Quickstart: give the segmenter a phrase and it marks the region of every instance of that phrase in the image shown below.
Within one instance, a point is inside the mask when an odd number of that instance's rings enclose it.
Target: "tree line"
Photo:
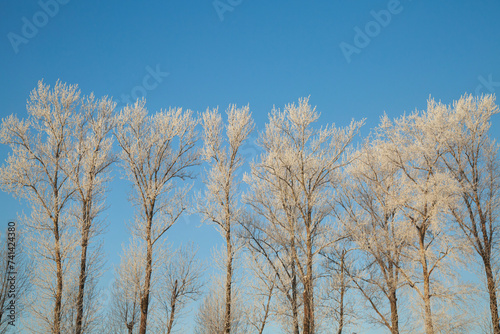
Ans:
[[[356,138],[365,120],[353,121],[348,126],[318,125],[320,115],[306,98],[271,111],[264,129],[258,132],[259,155],[246,162],[241,150],[256,130],[249,107],[231,105],[223,114],[216,108],[199,114],[176,107],[150,114],[143,99],[117,110],[112,98],[81,94],[77,86],[58,82],[52,87],[40,81],[28,98],[26,119],[11,115],[1,120],[0,141],[11,150],[0,170],[0,188],[27,203],[31,211],[21,219],[24,227],[17,241],[19,270],[18,310],[28,333],[164,333],[185,332],[183,318],[190,314],[195,321],[195,333],[349,333],[364,324],[381,327],[392,333],[500,333],[497,292],[500,192],[498,145],[490,135],[491,117],[499,112],[493,95],[477,97],[466,95],[449,105],[429,99],[426,110],[409,113],[392,119],[385,115],[366,138]],[[119,169],[132,187],[133,220],[127,224],[131,239],[121,252],[121,262],[115,266],[109,301],[105,303],[99,298],[105,259],[102,249],[107,222],[104,213],[113,168]],[[224,247],[214,252],[217,269],[209,277],[193,243],[174,247],[166,242],[169,229],[187,212],[194,212],[220,232]],[[7,268],[6,247],[0,247],[0,333],[9,333],[6,315]],[[195,194],[189,180],[201,180],[204,190]],[[484,294],[489,308],[481,307]]]

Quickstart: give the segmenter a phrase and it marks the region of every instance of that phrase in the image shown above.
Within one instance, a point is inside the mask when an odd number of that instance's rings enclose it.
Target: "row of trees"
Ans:
[[[259,156],[246,167],[242,151],[254,128],[249,107],[229,106],[225,119],[217,109],[205,111],[198,119],[192,112],[176,108],[149,115],[143,100],[115,112],[115,104],[110,98],[81,97],[77,87],[58,82],[52,89],[40,81],[28,103],[29,118],[22,120],[10,115],[1,122],[0,139],[13,150],[0,171],[1,189],[29,201],[31,212],[21,244],[26,251],[23,301],[29,331],[43,333],[173,333],[187,304],[203,295],[206,267],[198,260],[194,244],[173,249],[165,243],[167,232],[190,207],[220,231],[225,246],[217,255],[221,276],[214,276],[196,314],[196,333],[264,333],[266,329],[308,334],[334,331],[340,334],[354,324],[367,321],[387,328],[389,332],[464,333],[480,327],[469,307],[480,290],[465,281],[462,274],[471,263],[479,264],[479,280],[484,281],[490,307],[490,320],[481,323],[487,333],[500,334],[497,294],[497,265],[499,189],[498,147],[488,134],[492,116],[499,111],[493,96],[465,96],[450,106],[430,100],[426,111],[416,112],[392,120],[383,115],[379,126],[354,148],[352,144],[364,121],[352,122],[348,127],[316,126],[320,114],[305,99],[270,113],[265,129],[258,135]],[[117,162],[133,187],[134,221],[129,224],[131,239],[115,272],[110,301],[105,312],[98,300],[99,279],[103,272],[102,235],[105,224],[101,217],[113,163]],[[192,205],[191,189],[184,181],[195,177],[204,162],[201,178],[205,189]],[[8,329],[2,318],[6,299],[0,293],[0,331]],[[198,145],[199,136],[195,128],[201,122],[203,145]]]

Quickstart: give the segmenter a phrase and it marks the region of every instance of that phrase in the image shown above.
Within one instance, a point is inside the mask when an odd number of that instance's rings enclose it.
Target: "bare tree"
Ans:
[[[352,298],[352,291],[356,286],[352,284],[350,275],[353,271],[353,258],[352,260],[353,247],[347,239],[343,239],[320,253],[324,258],[323,265],[324,269],[323,280],[323,291],[320,295],[321,307],[324,311],[326,320],[334,320],[330,327],[336,329],[336,334],[343,334],[348,326],[354,324],[357,317],[357,313]]]
[[[238,188],[237,173],[243,162],[239,153],[240,148],[253,129],[253,124],[248,106],[241,108],[231,105],[226,112],[228,119],[226,127],[218,110],[206,111],[203,115],[204,141],[204,158],[209,162],[210,168],[205,182],[207,186],[204,199],[199,201],[199,210],[205,219],[214,223],[225,240],[227,257],[226,261],[225,300],[225,322],[224,333],[229,334],[231,330],[231,310],[233,271],[234,246],[235,241],[232,232],[235,224],[240,220],[241,210],[238,206]],[[222,131],[225,127],[227,140],[224,140]]]
[[[357,159],[347,168],[346,177],[338,197],[338,202],[341,209],[338,215],[347,235],[354,243],[356,248],[362,253],[357,255],[357,271],[347,270],[347,274],[378,316],[378,322],[385,326],[394,334],[399,333],[398,292],[405,281],[401,276],[399,268],[403,265],[405,251],[409,246],[410,226],[402,220],[401,206],[396,199],[400,197],[401,183],[398,166],[388,163],[383,153],[383,142],[366,142],[357,155]],[[384,305],[381,301],[380,294],[387,302],[390,312],[386,314]]]
[[[114,280],[111,291],[111,295],[109,315],[109,327],[113,328],[114,332],[121,333],[125,331],[129,334],[136,333],[140,317],[140,311],[142,287],[142,277],[144,273],[145,264],[144,249],[139,241],[133,239],[128,248],[124,249],[119,266],[115,268],[114,276]]]
[[[174,326],[178,319],[182,316],[184,309],[189,301],[194,301],[198,299],[201,294],[203,285],[202,277],[204,270],[204,266],[200,260],[196,257],[197,251],[192,243],[187,245],[179,247],[173,256],[166,260],[167,262],[160,269],[157,297],[162,312],[165,316],[165,320],[160,321],[163,328],[163,333],[171,334]]]
[[[333,127],[326,127],[319,130],[312,128],[312,124],[319,119],[319,114],[309,104],[307,98],[299,100],[299,105],[292,104],[287,105],[284,112],[273,110],[265,130],[260,137],[260,144],[264,150],[259,162],[253,165],[251,175],[246,179],[252,190],[249,201],[259,214],[272,218],[268,221],[275,226],[275,233],[290,241],[289,250],[298,271],[298,276],[303,286],[303,319],[302,324],[304,334],[315,333],[314,298],[314,278],[313,265],[316,255],[331,242],[322,236],[325,218],[331,214],[332,207],[328,200],[334,196],[330,181],[338,176],[337,172],[345,163],[341,158],[363,122],[352,122],[350,126],[344,129]]]
[[[92,239],[92,251],[87,254],[86,262],[87,262],[85,286],[85,292],[83,298],[82,325],[81,327],[82,333],[93,333],[99,330],[103,323],[103,317],[102,290],[99,285],[99,281],[103,273],[103,258],[102,243],[98,243]],[[75,249],[72,261],[71,270],[65,273],[66,287],[66,301],[63,308],[63,318],[62,325],[64,333],[76,333],[76,321],[78,313],[79,281],[80,273],[78,260],[80,253]],[[75,237],[75,243],[79,241]]]
[[[145,107],[145,100],[138,101],[133,105],[125,107],[118,117],[116,132],[117,141],[122,150],[121,158],[127,177],[133,184],[135,195],[132,199],[134,204],[138,207],[138,217],[135,233],[146,243],[145,269],[141,295],[141,307],[140,334],[145,334],[146,331],[150,296],[153,256],[153,249],[155,245],[169,228],[175,223],[186,207],[185,200],[186,190],[176,188],[175,180],[179,179],[183,180],[191,177],[190,167],[198,164],[198,153],[194,148],[197,138],[195,128],[197,121],[193,119],[191,111],[184,112],[180,109],[171,109],[165,112],[159,112],[152,116],[148,116]]]
[[[271,268],[266,259],[251,251],[245,262],[247,263],[247,287],[248,291],[247,312],[248,325],[255,330],[255,333],[262,334],[264,330],[276,313],[273,309],[273,297],[275,293],[277,282],[276,272]]]
[[[109,168],[115,159],[112,153],[112,142],[110,135],[115,123],[114,113],[115,103],[106,98],[96,99],[92,94],[88,97],[83,99],[80,113],[77,116],[74,127],[73,136],[75,148],[71,153],[70,162],[72,169],[71,177],[75,187],[75,198],[79,207],[76,216],[79,234],[80,252],[78,286],[78,294],[76,298],[76,306],[75,333],[80,334],[84,332],[85,326],[83,322],[84,316],[84,306],[86,282],[91,271],[98,268],[89,268],[90,263],[88,259],[91,239],[101,232],[101,228],[97,223],[97,215],[104,209],[104,193],[106,189]],[[94,251],[100,249],[95,247]],[[98,262],[93,265],[98,266]]]
[[[396,199],[401,206],[402,212],[412,228],[412,241],[405,256],[417,265],[419,269],[411,265],[400,271],[410,285],[418,294],[423,302],[426,334],[434,334],[434,323],[431,298],[445,297],[448,292],[441,289],[433,289],[432,284],[439,284],[437,279],[439,272],[446,269],[448,260],[453,257],[457,244],[448,230],[447,217],[448,207],[453,205],[456,199],[457,187],[449,172],[442,167],[441,159],[447,152],[445,141],[449,134],[446,128],[447,118],[444,112],[430,103],[426,111],[413,113],[407,116],[403,116],[391,122],[385,115],[382,119],[379,133],[386,144],[380,154],[400,170],[400,187]]]
[[[225,320],[225,286],[219,283],[222,278],[215,277],[211,279],[212,283],[208,292],[203,299],[198,309],[198,311],[195,317],[196,326],[194,332],[197,334],[217,334],[224,333],[226,327]],[[240,334],[247,333],[246,315],[244,306],[238,291],[235,291],[232,296],[231,325],[230,329],[232,334]]]
[[[295,247],[294,236],[287,235],[281,231],[282,221],[283,217],[275,214],[274,207],[270,201],[269,205],[255,207],[255,211],[265,219],[261,221],[256,217],[250,217],[244,221],[242,225],[243,229],[242,236],[246,242],[246,246],[250,253],[250,255],[259,265],[260,270],[259,279],[263,279],[267,278],[266,286],[273,286],[272,282],[274,282],[275,290],[274,294],[276,301],[272,312],[286,330],[298,334],[300,330],[300,311],[302,286],[298,277],[296,264],[291,252],[290,248]],[[265,273],[268,269],[271,273]]]
[[[469,245],[475,250],[483,267],[488,292],[492,327],[495,334],[500,334],[497,293],[498,286],[496,282],[493,266],[494,260],[493,256],[499,241],[499,232],[498,215],[500,207],[500,180],[498,152],[498,146],[494,140],[490,138],[488,133],[491,125],[491,117],[499,112],[499,108],[495,103],[495,96],[487,95],[479,98],[464,96],[449,107],[431,100],[429,104],[432,108],[443,110],[447,116],[445,125],[450,133],[446,142],[449,153],[443,157],[445,164],[459,185],[460,201],[452,207],[452,214]]]
[[[51,291],[50,299],[53,303],[52,317],[44,317],[48,326],[47,331],[59,334],[61,330],[61,321],[63,300],[64,266],[70,247],[68,240],[64,240],[69,221],[63,218],[74,191],[71,183],[68,156],[71,147],[70,138],[74,113],[79,103],[80,93],[75,86],[58,83],[51,89],[40,80],[37,88],[32,91],[27,106],[29,116],[28,120],[20,120],[12,115],[3,120],[0,133],[1,143],[11,146],[12,152],[0,170],[0,177],[2,189],[13,194],[17,197],[27,199],[33,209],[31,226],[40,233],[41,239],[52,240],[43,244],[39,241],[40,256],[54,263],[55,287]]]

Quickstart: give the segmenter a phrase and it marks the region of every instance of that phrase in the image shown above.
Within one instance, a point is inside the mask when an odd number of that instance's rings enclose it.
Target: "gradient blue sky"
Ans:
[[[218,106],[224,110],[229,103],[250,104],[257,126],[262,129],[270,110],[310,95],[310,101],[322,114],[320,121],[346,126],[351,119],[368,118],[362,134],[367,135],[385,110],[392,118],[406,111],[425,108],[429,95],[448,104],[465,93],[500,93],[500,2],[492,0],[462,1],[424,1],[420,0],[382,1],[293,1],[223,0],[219,2],[237,4],[220,16],[211,1],[90,1],[66,0],[52,16],[43,14],[43,6],[37,1],[4,0],[0,4],[0,117],[14,113],[22,118],[26,116],[26,100],[40,78],[52,86],[57,80],[78,85],[84,94],[109,95],[120,101],[122,95],[145,91],[149,111],[176,106],[199,111]],[[117,175],[111,186],[106,215],[110,224],[105,239],[109,266],[116,262],[122,245],[129,238],[123,222],[132,219],[133,211],[125,200],[129,185]],[[200,252],[209,256],[212,247],[222,241],[213,226],[201,225],[197,217],[185,218],[169,232],[169,240],[175,243],[193,241],[200,245]],[[340,47],[341,43],[355,44],[356,29],[374,28],[372,11],[386,10],[390,6],[397,8],[386,26],[372,31],[369,44],[359,49],[348,62]],[[1,227],[26,207],[6,193],[0,193]],[[142,83],[148,73],[158,67],[164,74],[156,86],[152,80]],[[25,29],[23,37],[23,26],[34,22],[39,24],[36,33]],[[500,134],[499,120],[494,118],[493,133]],[[0,146],[0,159],[5,159],[9,149]],[[255,155],[256,150],[250,146],[246,150],[248,157]],[[21,44],[12,43],[13,38],[25,38]],[[102,285],[107,285],[112,277],[108,274]]]

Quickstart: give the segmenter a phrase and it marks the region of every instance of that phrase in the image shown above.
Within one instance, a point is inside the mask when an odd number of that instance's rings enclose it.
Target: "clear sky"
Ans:
[[[368,134],[384,111],[393,117],[416,108],[424,109],[429,95],[448,104],[465,93],[500,93],[500,2],[495,0],[457,1],[389,0],[377,1],[318,0],[312,1],[212,0],[116,1],[43,0],[39,1],[2,0],[0,4],[0,117],[15,113],[21,118],[26,117],[26,100],[40,78],[52,86],[58,80],[79,86],[83,94],[110,95],[122,105],[128,100],[145,95],[150,112],[174,106],[200,111],[218,106],[223,110],[231,103],[250,106],[258,128],[262,129],[272,106],[281,107],[310,94],[310,101],[321,113],[320,123],[333,122],[340,126],[347,125],[351,119],[368,118],[361,135]],[[127,202],[128,183],[117,174],[111,186],[106,214],[109,224],[105,247],[110,266],[117,261],[121,246],[129,238],[123,222],[132,219],[133,212]],[[182,220],[169,233],[169,240],[176,243],[192,241],[200,245],[200,252],[209,256],[211,248],[222,240],[212,226],[201,225],[198,218],[193,216]],[[5,193],[0,193],[0,229],[26,207]],[[250,159],[257,151],[249,143],[245,152]],[[500,134],[499,119],[494,118],[493,133]],[[0,146],[0,159],[4,160],[9,150]],[[103,284],[108,284],[111,276],[107,275]]]

